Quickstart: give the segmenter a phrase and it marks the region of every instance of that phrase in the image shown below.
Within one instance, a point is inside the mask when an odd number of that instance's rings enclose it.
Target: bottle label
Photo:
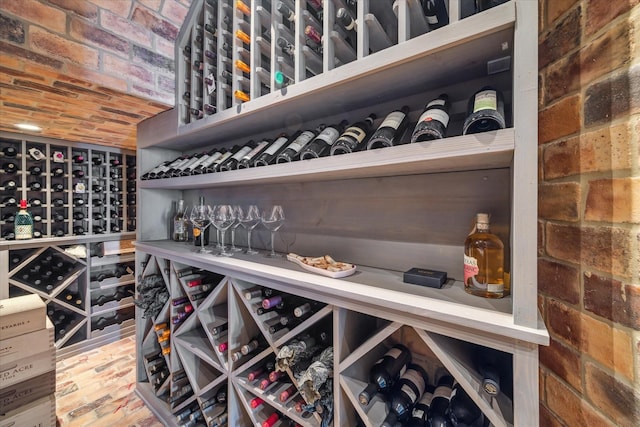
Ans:
[[[215,92],[216,88],[216,81],[214,73],[210,73],[207,77],[208,81],[212,82],[211,83],[206,85],[207,87],[207,93],[208,95],[212,95]]]
[[[438,19],[436,15],[428,15],[427,14],[426,19],[428,23],[429,24],[434,25],[438,24]]]
[[[241,159],[252,150],[252,147],[248,146],[242,147],[236,154],[232,156],[232,159],[238,160],[239,161]]]
[[[465,254],[464,257],[464,284],[471,284],[471,279],[478,275],[479,271],[478,263],[476,258],[469,256]],[[479,282],[478,285],[483,286]],[[473,282],[477,282],[474,279]]]
[[[348,128],[343,132],[342,136],[349,136],[355,139],[358,143],[362,142],[366,136],[366,132],[362,129],[358,127],[354,126]]]
[[[419,118],[418,122],[428,122],[434,120],[441,122],[446,128],[449,121],[449,116],[444,110],[436,108],[429,108]]]
[[[289,145],[287,149],[291,149],[296,153],[300,152],[303,147],[314,137],[313,133],[309,131],[304,131]]]
[[[339,131],[336,129],[332,127],[327,127],[315,138],[318,140],[324,141],[326,144],[331,145],[336,141],[339,136]]]
[[[233,155],[234,154],[230,151],[225,153],[213,163],[216,165],[218,165],[220,164]]]
[[[212,164],[223,155],[220,151],[216,152],[210,156],[200,165],[203,168],[209,167]]]
[[[174,233],[179,234],[185,233],[185,226],[184,221],[180,220],[175,220],[174,223]]]
[[[273,155],[287,142],[287,138],[285,137],[280,137],[273,142],[270,147],[267,148],[264,152],[264,154]]]
[[[269,141],[265,140],[266,141],[263,141],[259,144],[242,158],[243,161],[248,161],[250,160],[256,155],[268,144],[269,144]]]
[[[393,358],[396,359],[401,356],[402,350],[398,348],[391,348],[385,355]]]
[[[423,419],[425,412],[424,410],[414,408],[412,412],[412,417],[414,418]]]
[[[427,404],[425,405],[430,406],[433,398],[433,394],[430,392],[425,392],[420,399],[420,403]]]
[[[411,402],[415,402],[417,398],[417,396],[415,392],[407,385],[406,384],[402,386],[400,391],[407,395],[409,398]]]
[[[495,90],[485,90],[480,92],[475,95],[473,113],[486,109],[497,110],[497,94]]]
[[[443,385],[436,388],[433,394],[433,399],[440,397],[445,399],[450,400],[452,390],[451,389],[448,385]]]
[[[398,129],[398,128],[402,122],[406,115],[400,111],[396,111],[389,114],[381,124],[378,128],[379,129],[386,127],[389,127],[394,129]]]
[[[414,384],[418,390],[417,397],[412,390],[411,394],[407,393],[411,398],[411,401],[414,402],[422,395],[426,386],[423,376],[417,371],[413,369],[408,369],[406,373],[402,376]],[[402,389],[404,391],[405,384]]]
[[[33,226],[32,224],[20,225],[16,224],[15,227],[15,239],[19,240],[24,239],[31,239],[33,236]],[[16,223],[19,219],[20,218],[16,218]]]

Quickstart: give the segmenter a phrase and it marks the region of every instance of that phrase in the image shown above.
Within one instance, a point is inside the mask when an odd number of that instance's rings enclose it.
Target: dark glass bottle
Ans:
[[[376,118],[376,114],[370,114],[365,120],[357,122],[350,126],[341,134],[336,142],[331,147],[330,154],[335,155],[344,154],[359,151],[371,129]]]
[[[101,226],[97,225],[94,225],[92,228],[93,234],[103,234],[105,233],[105,229]]]
[[[238,165],[241,159],[256,147],[258,145],[253,141],[249,141],[239,150],[225,161],[220,164],[217,171],[226,171],[238,169]]]
[[[11,179],[9,180],[4,182],[3,185],[4,189],[8,191],[15,191],[17,188],[17,183],[15,180]]]
[[[41,183],[37,181],[34,181],[30,183],[29,182],[28,186],[31,191],[41,191],[42,189],[42,185]]]
[[[72,157],[73,162],[79,164],[84,163],[85,159],[84,155],[78,154],[73,156]]]
[[[99,207],[103,205],[103,200],[99,199],[93,199],[92,201],[92,205],[95,207]]]
[[[84,170],[80,169],[76,169],[72,171],[72,173],[73,177],[77,178],[81,178],[85,177],[85,173]]]
[[[13,223],[15,220],[15,213],[11,212],[7,213],[2,215],[2,220],[6,223]]]
[[[390,394],[391,402],[390,408],[397,416],[400,421],[404,421],[409,418],[410,412],[413,407],[424,392],[428,383],[428,375],[420,365],[414,364],[409,364],[404,372],[394,386]]]
[[[82,212],[75,211],[77,212],[73,212],[73,219],[76,220],[83,220],[85,218],[85,214]]]
[[[74,198],[73,201],[74,208],[75,207],[83,206],[85,204],[85,200],[82,198]]]
[[[34,197],[29,200],[29,203],[31,207],[37,207],[42,206],[42,201],[40,198]]]
[[[17,206],[17,200],[15,197],[11,196],[7,196],[2,199],[2,202],[5,207],[13,207]]]
[[[62,207],[66,204],[65,203],[64,199],[60,198],[55,198],[51,200],[51,203],[53,207]]]
[[[403,345],[397,344],[387,351],[384,356],[371,367],[369,378],[370,383],[359,395],[359,400],[361,404],[368,405],[370,400],[377,392],[386,393],[390,390],[402,371],[411,361],[411,354],[407,348]]]
[[[445,4],[445,0],[421,0],[422,5],[425,16],[430,29],[433,30],[449,24],[449,18]]]
[[[110,225],[110,231],[116,233],[121,232],[121,227],[115,222],[111,222]]]
[[[433,140],[444,138],[446,134],[446,130],[449,122],[449,100],[447,94],[441,94],[435,99],[426,104],[424,111],[418,120],[411,137],[411,143]]]
[[[17,165],[13,162],[5,162],[2,167],[5,173],[10,174],[14,174],[16,173],[18,169]]]
[[[98,212],[94,212],[92,215],[93,220],[99,221],[100,220],[104,219],[104,215],[102,213]]]
[[[52,213],[51,217],[52,221],[57,222],[63,222],[65,219],[64,215],[58,212],[54,213]]]
[[[35,165],[30,167],[29,168],[29,173],[32,175],[36,176],[40,176],[42,173],[43,172],[42,167],[38,166],[39,165]]]
[[[413,408],[411,414],[407,423],[407,427],[429,427],[428,421],[429,421],[428,416],[433,396],[434,388],[432,385],[427,385],[423,394]]]
[[[394,111],[388,114],[383,121],[370,138],[367,144],[367,150],[398,145],[408,123],[409,106],[403,106],[400,110]]]
[[[12,157],[12,158],[17,156],[17,150],[15,147],[11,146],[7,146],[2,149],[4,156],[8,157]]]
[[[325,128],[325,125],[321,125],[315,130],[307,130],[303,131],[292,141],[286,145],[286,148],[277,156],[276,161],[278,163],[285,163],[294,161],[298,159],[301,151],[310,143],[317,134]]]
[[[254,162],[274,141],[270,139],[264,139],[259,143],[250,151],[239,160],[237,167],[239,169],[249,168],[254,166]]]
[[[347,8],[339,8],[336,13],[336,22],[345,30],[349,33],[353,33],[357,32],[357,23],[352,14]]]
[[[485,86],[471,97],[468,102],[467,113],[467,117],[463,125],[463,135],[472,134],[502,129],[506,128],[506,123],[504,113],[504,102],[502,92],[490,86]]]
[[[275,163],[277,157],[286,147],[287,142],[290,140],[286,134],[282,133],[257,157],[253,163],[253,166],[257,167],[260,166],[266,166]],[[291,140],[299,135],[300,132],[296,132],[292,137]]]
[[[51,172],[51,175],[54,177],[60,177],[64,175],[64,168],[60,167],[54,167]]]
[[[483,427],[485,423],[485,418],[483,413],[460,385],[456,383],[451,393],[450,402],[446,412],[446,415],[453,426],[478,427]]]
[[[102,157],[98,156],[93,156],[92,159],[92,164],[96,166],[102,165],[103,161]]]
[[[95,193],[102,193],[104,189],[103,186],[94,184],[92,187],[92,191]]]
[[[54,192],[60,192],[64,191],[64,185],[61,183],[54,183],[56,184],[52,184],[51,189]]]
[[[450,402],[451,394],[454,381],[452,376],[443,371],[438,380],[437,385],[433,394],[433,398],[431,403],[429,415],[432,427],[452,427],[452,424],[446,414],[446,412]]]
[[[316,158],[325,156],[329,154],[331,147],[337,140],[340,135],[344,130],[348,123],[345,119],[338,124],[328,126],[324,129],[309,143],[305,147],[300,154],[300,159],[302,160]]]
[[[73,229],[74,236],[75,235],[83,235],[85,234],[85,230],[84,227],[80,226],[75,226]]]

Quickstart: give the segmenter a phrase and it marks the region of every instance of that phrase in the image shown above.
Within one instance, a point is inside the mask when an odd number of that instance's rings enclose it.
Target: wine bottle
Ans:
[[[115,222],[111,222],[110,225],[110,231],[116,233],[121,232],[121,228],[119,224]]]
[[[442,94],[435,99],[426,104],[424,111],[418,120],[411,137],[411,143],[418,142],[427,141],[444,138],[449,121],[449,104],[448,95]]]
[[[73,219],[78,221],[81,220],[85,219],[85,214],[82,212],[77,211],[73,212]]]
[[[102,220],[104,219],[104,215],[100,212],[93,212],[92,215],[93,220],[97,221]]]
[[[225,161],[221,163],[218,167],[218,171],[228,171],[237,169],[237,167],[241,159],[253,149],[257,144],[253,141],[249,141],[239,150]]]
[[[78,178],[83,178],[85,177],[85,173],[84,170],[80,169],[76,169],[72,171],[72,173],[73,177]]]
[[[426,20],[429,26],[430,30],[436,29],[446,25],[449,23],[449,18],[445,4],[445,0],[421,0],[422,5]]]
[[[102,226],[98,225],[94,225],[92,228],[93,234],[103,234],[105,233],[105,229]]]
[[[282,133],[262,152],[258,155],[252,165],[256,167],[261,166],[266,166],[275,163],[277,157],[286,147],[286,145],[289,140],[286,134]],[[297,137],[300,132],[296,132],[292,138]]]
[[[92,164],[96,166],[98,166],[102,165],[103,161],[102,157],[98,156],[93,156],[92,159]]]
[[[103,186],[97,184],[93,184],[95,185],[92,185],[92,191],[95,193],[102,193],[104,190]]]
[[[73,162],[79,164],[84,163],[85,159],[84,155],[80,154],[75,154],[77,155],[73,155],[72,158]]]
[[[315,136],[325,128],[325,125],[320,125],[315,131],[307,130],[300,133],[293,141],[289,143],[283,151],[277,156],[276,161],[278,163],[285,163],[294,161],[298,159],[301,151],[312,141]]]
[[[4,156],[13,158],[16,157],[18,152],[16,148],[12,146],[7,146],[2,149],[2,154],[3,152]]]
[[[64,185],[61,183],[56,183],[51,185],[51,190],[54,192],[63,192],[64,190]]]
[[[362,405],[368,405],[371,399],[377,392],[386,393],[389,391],[401,373],[411,361],[411,354],[407,348],[402,344],[395,345],[379,360],[371,367],[369,378],[370,383],[359,395],[359,400]]]
[[[430,417],[432,427],[452,427],[451,423],[446,414],[450,401],[453,384],[454,382],[453,377],[446,372],[442,372],[437,382],[437,385],[434,392],[429,411],[429,419]]]
[[[64,199],[60,198],[55,198],[51,200],[51,203],[53,207],[62,207],[66,204],[65,203]]]
[[[15,197],[11,196],[7,196],[2,199],[2,202],[5,207],[13,207],[17,206],[17,201]]]
[[[357,122],[347,128],[339,137],[331,147],[330,152],[331,155],[337,155],[359,151],[368,133],[371,131],[376,115],[372,113],[365,120]]]
[[[460,385],[456,383],[452,391],[449,405],[446,411],[446,415],[449,419],[452,426],[483,427],[485,423],[485,418],[483,413]]]
[[[255,159],[265,151],[270,145],[273,141],[270,139],[264,139],[259,143],[250,151],[239,160],[237,167],[239,169],[248,168],[253,166]]]
[[[75,207],[83,206],[85,204],[85,200],[82,198],[74,198],[73,201],[74,208]]]
[[[407,427],[429,427],[428,420],[428,416],[431,403],[433,397],[434,387],[431,385],[426,385],[425,391],[416,404],[413,408],[411,414],[407,423]]]
[[[489,222],[489,215],[485,213],[477,213],[475,230],[465,239],[464,264],[464,286],[467,293],[487,298],[502,298],[510,293],[509,283],[504,281],[504,246],[500,238],[490,231]]]
[[[54,177],[62,177],[64,174],[64,168],[60,167],[54,167],[51,172],[51,175]]]
[[[394,386],[390,394],[391,402],[390,408],[397,416],[399,421],[404,421],[408,419],[412,408],[423,394],[428,383],[428,376],[424,369],[419,365],[415,364],[409,364],[404,372]]]
[[[336,13],[336,21],[348,34],[351,33],[352,37],[355,37],[355,33],[357,32],[357,23],[350,11],[346,8],[339,8]]]
[[[345,119],[339,123],[340,124],[328,126],[324,129],[309,143],[305,147],[300,154],[300,158],[302,160],[322,157],[329,154],[331,147],[341,134],[348,123]]]
[[[32,207],[38,207],[42,206],[42,200],[39,198],[36,197],[29,199],[29,205]]]
[[[409,106],[404,106],[399,110],[389,113],[373,134],[367,144],[367,150],[398,145],[408,123]]]
[[[463,135],[478,133],[502,129],[506,128],[506,123],[504,114],[504,102],[502,92],[490,86],[485,86],[473,95],[468,101],[467,116],[463,125]]]
[[[57,222],[63,222],[65,219],[64,215],[58,212],[54,212],[56,213],[52,213],[51,217],[52,221]]]
[[[15,219],[15,214],[11,212],[5,214],[3,214],[2,219],[5,223],[14,223]]]
[[[29,239],[33,238],[33,219],[31,215],[27,210],[27,201],[23,199],[20,202],[20,209],[17,213],[15,217],[14,230],[16,240],[22,240]]]
[[[184,211],[184,200],[179,200],[177,210],[177,212],[173,218],[173,241],[188,241],[186,219]]]
[[[15,180],[11,179],[9,180],[4,182],[3,184],[3,188],[8,191],[15,191],[17,188],[17,183]]]
[[[41,183],[37,181],[34,181],[28,184],[27,185],[31,191],[41,191],[42,189],[42,185]]]
[[[37,165],[35,165],[30,167],[29,168],[29,173],[34,176],[40,176],[42,173],[43,172],[41,167]]]
[[[5,162],[2,167],[4,172],[7,174],[14,174],[16,173],[18,169],[17,165],[13,162]]]
[[[2,231],[2,238],[6,240],[15,240],[15,235],[14,231],[10,230],[6,230]]]
[[[227,150],[223,148],[220,149],[214,149],[205,156],[200,163],[189,168],[191,170],[185,170],[185,174],[193,175],[205,173],[206,169],[216,162]]]
[[[103,206],[104,203],[103,200],[99,199],[92,199],[92,203],[93,207],[98,207]]]
[[[380,426],[381,427],[402,427],[403,424],[399,421],[397,416],[394,412],[390,411],[385,418]]]
[[[278,1],[276,7],[278,11],[282,15],[284,19],[290,22],[294,22],[295,20],[295,14],[293,10],[282,1]]]
[[[482,389],[488,397],[494,397],[503,392],[509,398],[513,397],[512,377],[513,365],[512,357],[508,354],[488,347],[475,346],[472,353],[476,369],[482,378]]]

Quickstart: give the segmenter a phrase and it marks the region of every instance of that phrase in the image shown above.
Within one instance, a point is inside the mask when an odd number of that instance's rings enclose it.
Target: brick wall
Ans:
[[[0,0],[0,130],[15,132],[14,123],[27,121],[44,127],[43,135],[67,140],[117,145],[128,148],[135,148],[135,128],[137,123],[174,105],[174,43],[192,0]]]
[[[540,307],[551,336],[551,346],[540,348],[541,426],[640,426],[640,76],[640,0],[540,0],[539,62],[539,152],[540,174],[539,197],[539,256],[538,263]]]

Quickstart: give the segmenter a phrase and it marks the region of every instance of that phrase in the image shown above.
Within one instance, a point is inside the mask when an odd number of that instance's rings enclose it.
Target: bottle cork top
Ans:
[[[477,223],[488,224],[489,224],[489,214],[485,213],[478,213],[476,219]]]

